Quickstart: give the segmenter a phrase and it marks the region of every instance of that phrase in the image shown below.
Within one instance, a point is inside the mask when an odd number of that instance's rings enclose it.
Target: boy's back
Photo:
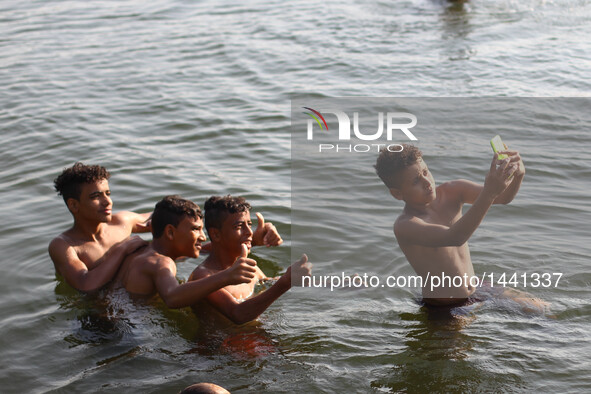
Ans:
[[[124,287],[130,293],[141,295],[150,295],[157,292],[156,283],[159,270],[168,270],[172,276],[176,275],[176,265],[173,260],[168,257],[158,253],[149,245],[128,256],[123,262],[121,267],[114,281],[114,285]]]

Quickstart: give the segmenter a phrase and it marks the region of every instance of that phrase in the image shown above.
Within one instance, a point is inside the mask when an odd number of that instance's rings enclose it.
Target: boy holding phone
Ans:
[[[467,241],[480,224],[492,204],[507,204],[511,202],[520,188],[525,172],[524,165],[518,152],[506,149],[494,154],[484,185],[463,179],[447,182],[437,186],[426,164],[423,160],[421,151],[414,146],[404,144],[402,152],[393,152],[383,149],[380,153],[375,166],[377,174],[388,188],[393,197],[405,202],[404,210],[394,223],[394,232],[401,249],[416,272],[423,280],[422,296],[425,303],[431,305],[446,306],[461,305],[478,295],[473,296],[476,288],[464,279],[460,287],[448,283],[435,287],[427,282],[435,276],[463,277],[471,278],[474,274]],[[532,299],[525,293],[513,291],[512,298],[521,304],[539,310],[541,301]],[[467,203],[473,205],[462,215],[462,206]],[[507,155],[505,159],[499,160],[498,154]]]

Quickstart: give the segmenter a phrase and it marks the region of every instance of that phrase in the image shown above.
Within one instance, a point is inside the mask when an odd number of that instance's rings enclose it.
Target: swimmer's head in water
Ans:
[[[381,150],[374,166],[377,174],[384,183],[389,189],[395,188],[399,188],[402,180],[401,174],[405,169],[419,161],[422,157],[422,152],[415,146],[407,144],[402,144],[403,150],[399,152],[392,152],[385,148]]]
[[[229,394],[231,393],[222,387],[212,383],[199,383],[190,386],[181,391],[179,394]]]
[[[63,171],[54,181],[54,187],[56,192],[63,197],[65,203],[71,198],[79,201],[83,184],[89,184],[103,180],[109,180],[110,174],[104,167],[97,165],[86,165],[80,162],[76,162],[72,167],[66,168]]]
[[[240,213],[251,210],[250,204],[242,197],[237,197],[228,195],[226,196],[212,196],[204,203],[205,216],[204,223],[208,233],[210,228],[215,228],[220,229],[228,215],[236,213]]]
[[[198,205],[189,200],[184,199],[179,196],[173,195],[164,197],[161,201],[159,201],[156,205],[152,215],[152,233],[154,238],[158,238],[162,236],[166,226],[170,224],[176,228],[185,217],[189,217],[195,220],[199,219],[203,219],[203,215]]]

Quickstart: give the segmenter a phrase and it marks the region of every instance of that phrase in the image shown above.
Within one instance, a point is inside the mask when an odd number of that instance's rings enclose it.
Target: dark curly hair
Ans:
[[[205,217],[204,221],[205,223],[205,227],[209,232],[209,228],[221,228],[224,221],[229,214],[240,213],[251,209],[251,205],[242,197],[235,197],[228,195],[223,197],[219,196],[212,196],[204,203]]]
[[[203,215],[198,205],[189,200],[184,199],[177,195],[170,195],[165,197],[157,203],[154,209],[151,220],[153,238],[159,238],[164,232],[165,227],[169,224],[172,224],[175,228],[182,221],[184,217],[189,217],[195,220],[199,218],[203,219]]]
[[[407,144],[402,144],[403,150],[399,152],[392,152],[385,148],[383,148],[380,152],[375,165],[376,173],[388,188],[398,188],[401,182],[400,175],[401,171],[412,165],[422,158],[422,152],[415,146]]]
[[[55,191],[63,197],[65,203],[70,197],[79,200],[81,192],[82,185],[95,182],[102,180],[107,180],[110,178],[110,174],[104,167],[97,165],[86,165],[80,162],[76,162],[72,167],[64,169],[62,173],[54,180],[54,185]]]

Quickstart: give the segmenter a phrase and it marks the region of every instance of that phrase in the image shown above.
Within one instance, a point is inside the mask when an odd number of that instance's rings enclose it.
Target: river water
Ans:
[[[0,205],[0,350],[0,391],[8,393],[81,392],[174,393],[195,382],[212,381],[234,392],[588,392],[591,387],[589,290],[591,151],[589,112],[591,4],[588,0],[473,1],[459,4],[431,0],[381,1],[209,2],[211,1],[0,1],[0,126],[1,130]],[[482,182],[491,156],[488,140],[496,134],[522,153],[527,171],[522,188],[512,204],[493,207],[469,242],[476,273],[561,273],[557,286],[516,286],[553,304],[547,316],[529,315],[503,301],[456,309],[452,316],[437,316],[419,305],[417,288],[360,289],[294,288],[271,306],[256,323],[224,330],[203,327],[189,309],[170,311],[157,299],[132,299],[124,292],[103,292],[96,297],[84,296],[57,280],[46,247],[51,239],[71,224],[71,218],[51,183],[61,170],[77,161],[102,164],[110,170],[114,209],[148,212],[164,194],[180,194],[200,204],[213,193],[243,195],[278,228],[286,242],[278,248],[255,248],[254,255],[268,276],[279,274],[302,252],[308,252],[318,275],[369,274],[382,278],[413,273],[397,245],[390,226],[402,209],[373,173],[376,152],[301,156],[302,106],[320,107],[333,97],[360,97],[355,105],[365,106],[365,97],[404,97],[395,102],[406,111],[421,113],[415,133],[437,183],[459,178]],[[201,258],[179,262],[178,279],[185,280]]]

